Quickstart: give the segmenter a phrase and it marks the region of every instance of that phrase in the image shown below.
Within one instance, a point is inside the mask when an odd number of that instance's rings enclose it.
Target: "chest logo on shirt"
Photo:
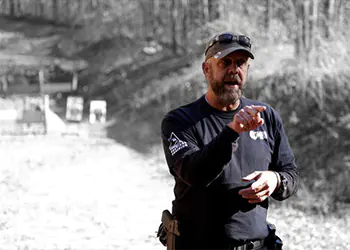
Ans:
[[[250,132],[249,130],[249,135],[251,139],[256,140],[263,140],[268,138],[267,133],[266,131],[255,131],[251,130]]]
[[[188,146],[187,142],[182,141],[172,132],[170,136],[170,138],[168,138],[169,144],[170,142],[169,149],[170,151],[172,156],[173,156],[180,150]]]

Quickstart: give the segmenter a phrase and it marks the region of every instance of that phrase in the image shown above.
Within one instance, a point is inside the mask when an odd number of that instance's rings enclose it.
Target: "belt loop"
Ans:
[[[230,246],[230,250],[254,250],[259,248],[259,249],[263,247],[264,245],[264,240],[259,240],[255,241],[249,241],[242,245],[238,246]]]
[[[246,250],[253,250],[255,245],[254,244],[252,241],[250,241],[245,245],[246,247],[245,246]]]

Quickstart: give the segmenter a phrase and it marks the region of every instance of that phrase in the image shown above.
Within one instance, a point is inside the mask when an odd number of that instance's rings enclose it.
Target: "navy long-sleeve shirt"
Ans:
[[[270,107],[263,103],[244,98],[240,98],[240,106],[234,111],[220,111],[210,106],[203,96],[194,102],[171,111],[165,116],[162,122],[162,135],[163,145],[168,166],[175,180],[173,212],[180,223],[181,238],[196,245],[201,244],[205,246],[230,239],[240,240],[265,238],[268,233],[266,221],[268,201],[257,204],[250,204],[238,194],[239,190],[245,188],[253,182],[242,182],[243,177],[255,171],[272,170],[280,173],[287,181],[287,188],[279,192],[274,192],[272,196],[278,200],[286,199],[296,191],[298,179],[298,173],[293,154],[284,131],[280,116]],[[248,105],[263,105],[268,108],[260,114],[266,123],[253,131],[247,132],[240,135],[226,125],[233,120],[234,115],[242,108]]]

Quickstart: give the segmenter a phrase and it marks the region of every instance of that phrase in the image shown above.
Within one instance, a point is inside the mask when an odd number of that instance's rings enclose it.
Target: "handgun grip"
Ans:
[[[162,214],[162,218],[161,220],[163,224],[168,232],[173,234],[179,236],[180,234],[178,230],[178,222],[174,217],[168,210],[164,210]]]

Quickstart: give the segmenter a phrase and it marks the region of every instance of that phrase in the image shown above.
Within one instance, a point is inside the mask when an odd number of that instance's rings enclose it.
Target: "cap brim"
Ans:
[[[218,52],[213,56],[215,59],[219,59],[222,58],[235,51],[244,51],[248,53],[250,58],[254,59],[254,56],[250,50],[244,47],[240,46],[236,47],[231,47],[222,51]]]

